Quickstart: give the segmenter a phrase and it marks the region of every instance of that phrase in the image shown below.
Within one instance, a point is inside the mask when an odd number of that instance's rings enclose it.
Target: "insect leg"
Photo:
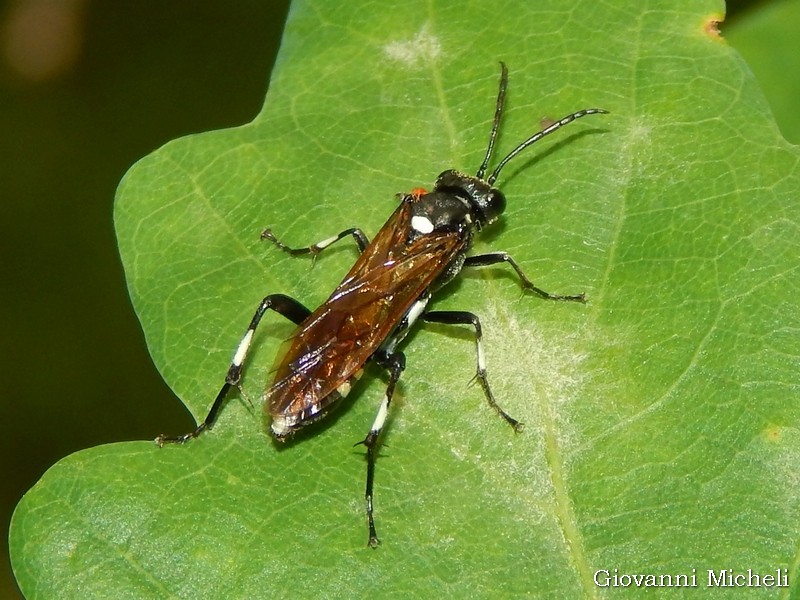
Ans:
[[[477,357],[477,367],[476,376],[480,383],[490,406],[507,422],[518,432],[522,430],[523,424],[506,413],[497,403],[492,392],[487,379],[484,353],[482,343],[482,330],[479,318],[475,314],[464,311],[432,311],[424,314],[422,318],[425,322],[452,325],[469,325],[474,326]]]
[[[381,366],[388,369],[390,374],[386,391],[373,424],[365,439],[355,445],[364,444],[367,448],[367,474],[365,495],[369,534],[368,545],[373,548],[377,547],[380,542],[377,536],[374,520],[373,507],[373,487],[378,438],[384,426],[397,381],[405,368],[405,355],[401,352],[395,352],[390,354],[376,355],[375,360]]]
[[[485,254],[467,257],[464,262],[463,267],[474,267],[494,265],[500,263],[505,262],[511,265],[520,279],[524,289],[531,291],[545,299],[554,300],[585,302],[585,296],[583,293],[575,295],[561,295],[549,293],[535,286],[526,276],[510,255],[505,252],[494,252]]]
[[[160,435],[154,440],[160,447],[167,443],[183,443],[198,436],[204,431],[212,427],[231,387],[238,385],[241,379],[242,367],[252,342],[255,331],[266,310],[271,309],[298,325],[310,314],[309,310],[299,302],[290,297],[280,294],[274,294],[266,297],[262,300],[252,318],[249,326],[238,346],[226,375],[225,381],[217,395],[204,421],[193,431],[186,434],[175,436]]]
[[[270,229],[265,229],[261,235],[261,239],[266,239],[272,242],[282,250],[293,256],[307,254],[316,255],[329,246],[348,236],[352,236],[357,244],[360,253],[363,253],[369,243],[368,239],[361,229],[357,228],[351,228],[341,232],[337,235],[303,248],[291,248],[277,239]]]

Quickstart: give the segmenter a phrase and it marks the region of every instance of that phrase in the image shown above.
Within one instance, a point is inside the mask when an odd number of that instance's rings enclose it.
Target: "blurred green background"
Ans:
[[[5,3],[0,14],[0,174],[0,304],[0,379],[0,452],[4,485],[0,497],[0,562],[0,598],[19,597],[8,562],[7,533],[11,514],[20,497],[59,459],[79,449],[109,442],[152,438],[161,431],[183,431],[192,427],[193,420],[163,382],[150,361],[137,319],[130,306],[112,227],[113,198],[117,184],[131,164],[169,140],[191,133],[240,125],[252,119],[261,108],[288,9],[288,1],[238,0],[230,3],[192,0],[20,0]]]
[[[113,196],[119,180],[132,163],[171,139],[191,133],[234,126],[250,121],[261,108],[288,8],[288,0],[242,0],[226,3],[198,0],[19,0],[3,3],[0,12],[0,226],[0,359],[0,453],[3,477],[0,511],[3,541],[0,545],[0,598],[19,597],[10,569],[6,541],[9,519],[16,503],[50,465],[74,451],[109,442],[152,438],[162,431],[189,431],[194,422],[163,382],[150,361],[140,329],[129,302],[112,227]],[[762,1],[731,3],[722,34],[782,3]],[[757,35],[742,43],[743,54],[754,57],[761,47]]]

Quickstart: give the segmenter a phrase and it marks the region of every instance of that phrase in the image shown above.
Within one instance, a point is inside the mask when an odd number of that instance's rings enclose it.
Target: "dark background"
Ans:
[[[114,191],[123,174],[137,160],[172,139],[186,134],[240,125],[253,119],[261,107],[288,10],[288,0],[237,0],[231,3],[201,0],[18,0],[0,4],[0,360],[0,455],[3,486],[0,495],[0,533],[5,541],[12,511],[22,495],[60,458],[84,448],[115,441],[151,439],[161,431],[185,431],[194,427],[191,417],[163,382],[151,362],[129,300],[115,242],[112,219]],[[11,575],[6,541],[0,544],[0,598],[20,597]],[[729,2],[729,21],[751,6],[753,2]]]
[[[38,1],[7,2],[0,13],[0,287],[0,445],[2,483],[0,498],[0,598],[20,597],[10,571],[6,541],[10,517],[16,503],[53,463],[77,450],[109,442],[150,439],[162,431],[183,431],[194,427],[190,415],[163,382],[151,362],[127,294],[113,229],[112,214],[115,189],[126,170],[137,160],[172,139],[186,134],[240,125],[253,119],[261,108],[288,9],[288,1],[240,0],[229,2],[188,0]]]

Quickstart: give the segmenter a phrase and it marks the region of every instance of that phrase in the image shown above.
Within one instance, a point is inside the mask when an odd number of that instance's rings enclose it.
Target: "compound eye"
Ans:
[[[506,207],[506,200],[504,195],[499,189],[492,188],[485,196],[484,205],[482,208],[487,224],[498,218],[504,211]]]

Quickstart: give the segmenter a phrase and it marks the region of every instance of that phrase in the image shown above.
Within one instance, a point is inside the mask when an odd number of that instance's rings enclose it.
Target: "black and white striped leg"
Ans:
[[[521,281],[523,288],[535,293],[543,298],[551,300],[585,302],[585,296],[583,293],[574,295],[564,295],[552,294],[541,289],[535,286],[527,277],[511,256],[505,252],[493,252],[485,254],[467,257],[464,262],[463,267],[473,267],[488,266],[503,263],[508,263],[514,269]]]
[[[318,254],[323,250],[331,245],[348,236],[352,236],[362,254],[370,242],[361,229],[357,228],[351,228],[341,232],[337,235],[303,248],[291,248],[276,238],[270,229],[265,229],[261,235],[261,239],[265,239],[271,241],[282,250],[293,256],[308,254],[314,256]]]
[[[169,443],[183,443],[198,436],[204,431],[212,427],[231,387],[240,384],[242,368],[253,339],[255,331],[265,312],[270,309],[278,313],[298,325],[310,315],[310,311],[298,301],[290,297],[280,294],[274,294],[266,297],[262,300],[252,318],[249,326],[238,346],[226,375],[225,381],[217,395],[205,419],[194,431],[181,435],[175,436],[159,435],[154,441],[160,446]]]
[[[523,424],[506,413],[497,403],[489,385],[486,373],[485,359],[482,342],[482,330],[479,318],[475,314],[465,311],[432,311],[423,314],[422,318],[425,322],[452,325],[470,325],[474,327],[475,333],[477,360],[477,368],[476,377],[479,381],[483,389],[489,405],[507,422],[518,432],[523,429]]]
[[[374,478],[378,439],[386,421],[389,407],[395,390],[396,384],[405,368],[406,362],[405,356],[401,351],[386,355],[376,355],[375,360],[381,366],[389,370],[390,375],[386,391],[373,424],[365,439],[357,444],[367,446],[367,474],[365,496],[369,535],[368,545],[373,548],[377,547],[380,542],[377,536],[374,520],[373,497]]]

